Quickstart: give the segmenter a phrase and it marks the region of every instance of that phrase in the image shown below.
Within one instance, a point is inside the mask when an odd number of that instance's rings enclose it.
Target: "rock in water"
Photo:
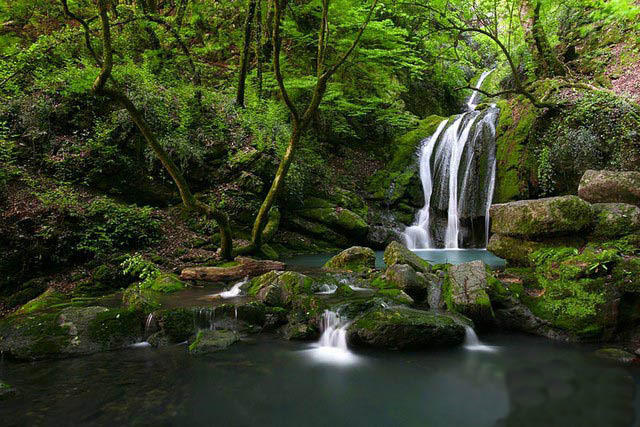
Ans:
[[[579,232],[590,227],[593,220],[593,210],[590,204],[575,196],[563,196],[529,200],[492,205],[490,211],[491,221],[491,232],[516,237],[530,238],[570,234]]]
[[[365,272],[375,268],[375,252],[371,249],[366,247],[354,246],[341,252],[332,258],[325,264],[323,268],[336,271],[342,271]]]
[[[244,286],[250,296],[255,296],[267,306],[278,307],[287,307],[291,306],[294,297],[298,295],[309,295],[313,293],[313,288],[314,282],[312,278],[297,272],[288,271],[284,272],[273,271],[251,280]]]
[[[578,193],[580,197],[589,202],[594,203],[626,203],[640,206],[640,172],[618,172],[602,170],[598,171],[594,170],[587,170],[582,177],[579,186]]]
[[[619,203],[595,203],[593,207],[595,214],[595,222],[592,235],[597,238],[612,239],[618,238],[632,233],[640,229],[640,208],[631,204]]]
[[[198,333],[194,342],[189,345],[189,353],[196,355],[204,355],[216,352],[227,348],[239,340],[238,336],[235,332],[227,330],[218,330],[214,331],[208,330],[200,330]]]
[[[395,307],[386,309],[380,308],[369,311],[354,320],[348,329],[347,339],[350,344],[391,349],[426,349],[455,346],[463,343],[465,332],[464,326],[449,316],[429,311],[418,310],[404,307]]]
[[[418,272],[427,273],[431,271],[431,265],[425,260],[420,257],[400,243],[396,242],[391,242],[384,251],[384,261],[387,267],[390,267],[396,264],[405,264],[410,266]]]
[[[605,348],[595,351],[594,355],[600,358],[622,363],[630,363],[636,360],[636,356],[635,355],[623,350],[614,348]]]
[[[418,302],[422,301],[427,297],[429,286],[429,281],[424,274],[416,272],[411,266],[404,264],[395,264],[387,268],[385,275],[388,282],[407,293],[412,299]]]
[[[449,309],[457,311],[475,320],[483,321],[487,321],[491,316],[492,311],[491,304],[487,291],[489,284],[487,278],[487,273],[485,264],[480,260],[470,262],[452,266],[448,269],[448,276],[445,282],[444,290],[445,296],[444,298],[447,303]]]

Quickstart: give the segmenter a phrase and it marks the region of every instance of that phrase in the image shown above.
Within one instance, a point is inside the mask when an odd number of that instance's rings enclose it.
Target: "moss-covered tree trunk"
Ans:
[[[240,69],[238,79],[238,83],[236,99],[236,104],[244,109],[245,87],[249,64],[249,59],[251,52],[252,23],[256,7],[256,0],[248,0],[247,13],[244,25],[244,31],[243,48],[240,60]]]
[[[541,4],[539,0],[524,0],[522,6],[523,15],[521,18],[526,40],[529,50],[535,61],[536,73],[537,77],[562,76],[566,75],[566,70],[564,66],[560,61],[551,47],[540,14]]]

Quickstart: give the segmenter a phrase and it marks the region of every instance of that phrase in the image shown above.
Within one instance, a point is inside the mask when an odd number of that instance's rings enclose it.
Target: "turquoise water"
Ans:
[[[425,249],[413,251],[422,258],[434,264],[458,264],[476,260],[481,260],[494,269],[502,269],[506,267],[506,262],[489,251],[481,249],[467,249],[461,250],[439,249]],[[311,255],[302,255],[289,258],[282,260],[287,264],[292,266],[307,267],[320,267],[326,263],[334,254],[315,254]],[[376,251],[376,267],[381,268],[385,267],[383,259],[383,251]]]
[[[168,426],[350,426],[519,426],[633,426],[639,408],[637,388],[640,380],[640,370],[637,366],[621,367],[591,357],[593,348],[563,344],[536,337],[511,334],[480,337],[485,343],[497,347],[495,352],[475,352],[461,348],[439,351],[409,352],[357,351],[349,365],[328,363],[316,357],[312,344],[282,341],[271,337],[253,338],[207,357],[189,356],[185,345],[162,349],[144,348],[104,353],[76,359],[31,363],[0,363],[0,379],[13,385],[20,391],[17,397],[0,402],[0,426],[59,426],[78,425],[101,426],[147,425]]]

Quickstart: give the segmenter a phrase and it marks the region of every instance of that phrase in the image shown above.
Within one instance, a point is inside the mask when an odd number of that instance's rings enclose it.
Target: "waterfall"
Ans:
[[[483,344],[479,339],[476,334],[473,328],[469,326],[465,326],[465,335],[464,348],[471,351],[477,351],[492,352],[496,351],[496,347]]]
[[[488,239],[489,212],[495,181],[495,124],[499,110],[493,105],[482,111],[476,111],[478,92],[475,90],[467,102],[467,112],[441,122],[433,135],[423,140],[419,155],[419,169],[425,202],[424,207],[417,213],[415,222],[404,230],[403,234],[407,247],[411,249],[428,249],[437,248],[458,249],[464,247],[486,247]],[[493,70],[483,72],[475,87],[480,88],[485,79]]]
[[[245,285],[248,281],[248,277],[244,279],[244,280],[237,283],[232,286],[229,290],[225,291],[215,294],[211,295],[211,297],[217,297],[225,299],[230,298],[241,296],[242,289],[241,289],[243,285]]]
[[[352,364],[358,361],[357,356],[350,351],[347,344],[347,330],[350,324],[348,320],[340,316],[337,311],[329,310],[325,310],[321,322],[321,335],[319,341],[308,351],[314,361],[319,362],[337,365],[343,365]]]

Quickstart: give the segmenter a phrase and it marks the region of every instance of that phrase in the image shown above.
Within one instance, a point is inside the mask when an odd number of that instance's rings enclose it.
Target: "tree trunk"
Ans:
[[[263,81],[263,44],[262,13],[261,0],[258,0],[256,6],[256,32],[255,53],[257,61],[257,85],[258,97],[262,99]]]
[[[238,256],[235,260],[240,264],[232,267],[193,267],[182,270],[180,277],[185,280],[196,280],[212,282],[222,282],[242,279],[246,277],[255,277],[273,271],[281,271],[285,269],[285,264],[277,261],[257,260]]]
[[[541,4],[539,0],[523,0],[523,13],[522,22],[525,33],[525,38],[531,54],[533,56],[536,68],[536,75],[539,77],[556,76],[565,76],[566,72],[565,68],[558,58],[551,47],[546,34],[540,14]]]
[[[244,33],[243,48],[240,61],[240,68],[237,92],[236,100],[236,104],[244,109],[245,88],[246,78],[248,70],[250,53],[251,53],[251,37],[252,33],[251,28],[257,0],[248,0],[248,8],[244,26]]]

